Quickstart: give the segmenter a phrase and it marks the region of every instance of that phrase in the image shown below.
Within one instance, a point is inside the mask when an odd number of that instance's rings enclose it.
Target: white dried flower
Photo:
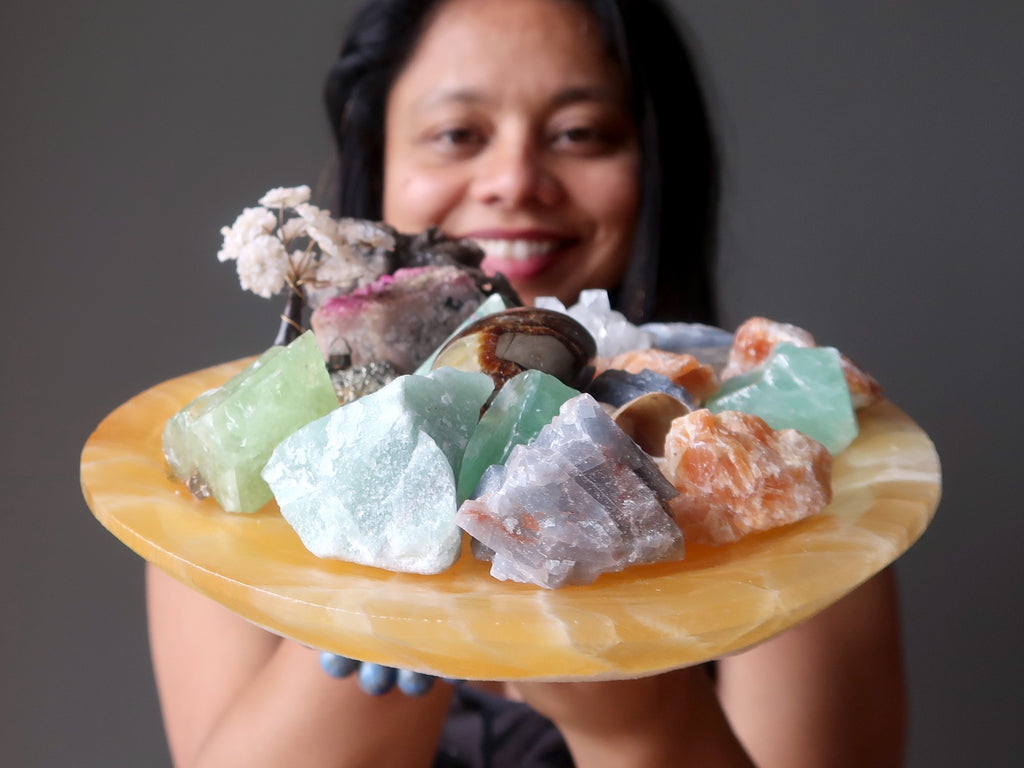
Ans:
[[[267,299],[278,293],[284,288],[291,264],[284,246],[277,237],[266,234],[252,239],[240,249],[237,259],[237,270],[241,287]]]
[[[237,259],[242,249],[255,238],[268,235],[274,231],[277,225],[277,218],[275,214],[265,208],[246,208],[236,219],[232,226],[222,228],[223,244],[217,255],[219,261],[223,262],[228,260]]]
[[[324,254],[315,269],[315,279],[317,283],[346,288],[356,283],[366,275],[367,271],[363,266],[354,260],[334,255]]]
[[[307,226],[305,220],[299,217],[291,217],[284,222],[280,229],[281,237],[286,244],[290,243],[295,239],[308,236]]]
[[[280,187],[269,190],[259,201],[260,205],[270,208],[293,208],[309,201],[311,194],[309,186],[304,185],[291,188]]]
[[[295,207],[295,211],[305,223],[306,233],[320,248],[324,254],[344,258],[350,256],[347,246],[339,232],[338,221],[333,218],[329,212],[312,205],[300,204]]]
[[[388,227],[366,220],[346,218],[338,221],[337,226],[340,235],[350,243],[356,244],[372,248],[378,248],[386,250],[392,250],[396,247],[395,238]]]

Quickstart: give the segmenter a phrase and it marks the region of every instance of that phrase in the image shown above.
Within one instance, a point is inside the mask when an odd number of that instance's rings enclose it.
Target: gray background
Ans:
[[[2,369],[2,460],[0,762],[6,766],[167,766],[148,658],[140,560],[95,522],[81,498],[77,476],[80,447],[101,418],[122,401],[164,378],[261,350],[272,339],[278,307],[238,290],[232,268],[215,261],[220,228],[271,186],[316,182],[329,148],[319,104],[320,76],[332,60],[349,7],[343,2],[146,3],[121,0],[5,2],[0,10],[0,251],[8,267],[0,286],[6,328]],[[1016,654],[1022,642],[1019,480],[1021,307],[1024,102],[1024,3],[938,0],[927,3],[693,0],[684,4],[701,53],[727,157],[722,279],[727,326],[758,313],[803,325],[860,361],[934,438],[944,462],[945,496],[933,526],[899,564],[912,703],[911,766],[1008,765],[1018,751],[1023,675]]]

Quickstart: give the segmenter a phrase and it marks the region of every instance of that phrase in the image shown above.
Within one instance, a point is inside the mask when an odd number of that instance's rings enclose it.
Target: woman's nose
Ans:
[[[526,139],[493,143],[481,159],[474,185],[475,197],[485,204],[511,208],[528,207],[533,205],[546,206],[554,205],[561,199],[562,187],[557,175],[547,162],[542,149]]]

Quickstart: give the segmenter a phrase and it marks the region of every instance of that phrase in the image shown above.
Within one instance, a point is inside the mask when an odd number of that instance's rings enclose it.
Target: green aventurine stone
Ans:
[[[528,443],[557,415],[562,404],[579,393],[554,377],[539,370],[527,370],[515,376],[504,385],[482,417],[466,448],[458,483],[459,503],[471,497],[485,470],[491,465],[504,463],[515,445]]]
[[[193,492],[212,495],[223,509],[230,512],[254,512],[272,499],[272,493],[260,473],[276,445],[297,429],[337,408],[338,400],[313,333],[307,332],[285,347],[271,347],[253,363],[223,385],[200,396],[168,421],[163,434],[163,449],[168,462],[177,477],[188,483]]]
[[[762,367],[727,380],[717,394],[706,405],[714,413],[732,410],[760,416],[775,430],[793,428],[823,444],[833,456],[841,453],[857,436],[858,426],[838,351],[829,347],[801,348],[781,343]]]
[[[457,467],[483,406],[493,390],[493,381],[486,375],[441,368],[427,376],[402,375],[381,389],[340,408],[294,433],[276,448],[263,472],[280,506],[282,515],[312,554],[403,572],[427,574],[445,571],[459,555],[462,535],[455,523]]]

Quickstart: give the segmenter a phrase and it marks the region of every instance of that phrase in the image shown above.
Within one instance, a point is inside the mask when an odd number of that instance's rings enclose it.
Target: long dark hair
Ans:
[[[671,16],[658,0],[574,0],[595,18],[609,52],[620,67],[630,92],[641,148],[641,202],[632,260],[620,286],[613,293],[613,304],[635,323],[653,319],[715,322],[714,262],[719,191],[718,159],[708,109],[692,57]],[[379,220],[382,216],[385,112],[389,90],[414,48],[435,7],[444,0],[370,0],[355,17],[341,51],[325,82],[325,100],[337,150],[338,178],[336,212],[340,215]]]

